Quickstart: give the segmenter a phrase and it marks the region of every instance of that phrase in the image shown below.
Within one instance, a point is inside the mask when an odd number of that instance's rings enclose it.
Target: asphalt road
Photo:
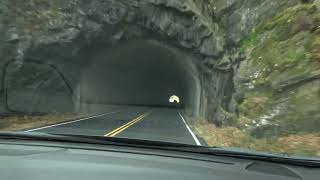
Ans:
[[[106,113],[91,117],[65,123],[58,124],[50,126],[42,127],[35,129],[29,130],[29,132],[33,131],[57,134],[70,134],[93,135],[114,137],[127,138],[161,141],[189,144],[200,145],[200,142],[188,126],[180,113],[180,109],[166,108],[157,108],[135,107],[118,108]]]

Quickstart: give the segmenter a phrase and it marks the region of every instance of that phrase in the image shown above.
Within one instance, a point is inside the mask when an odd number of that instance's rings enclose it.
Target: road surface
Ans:
[[[160,141],[181,143],[188,144],[201,145],[199,141],[187,124],[181,114],[179,109],[169,108],[157,108],[135,107],[127,107],[125,108],[117,108],[105,113],[90,117],[64,123],[28,130],[28,132],[41,132],[57,134],[69,134],[92,135],[126,138],[151,140]]]

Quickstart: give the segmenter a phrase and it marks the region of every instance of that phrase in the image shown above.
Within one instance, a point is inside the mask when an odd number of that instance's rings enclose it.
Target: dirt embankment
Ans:
[[[58,114],[50,113],[52,114],[39,114],[33,115],[29,114],[21,115],[10,115],[0,116],[0,131],[18,131],[30,129],[59,123],[70,121],[76,119],[80,117],[80,115],[72,113],[68,113]]]
[[[265,138],[255,138],[249,135],[247,132],[243,131],[236,127],[229,127],[219,128],[210,123],[204,119],[193,121],[198,123],[193,124],[193,128],[195,132],[198,136],[203,138],[209,146],[230,147],[235,147],[267,152],[283,153],[291,155],[308,156],[314,157],[316,156],[320,157],[320,133],[296,134],[281,137]]]

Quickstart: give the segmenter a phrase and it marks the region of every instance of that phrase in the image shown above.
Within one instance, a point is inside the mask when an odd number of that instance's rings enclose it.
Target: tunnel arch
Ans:
[[[160,42],[155,40],[143,39],[138,39],[119,43],[115,46],[109,47],[101,45],[90,48],[89,62],[76,89],[76,98],[78,109],[87,108],[91,105],[98,104],[127,105],[152,106],[174,107],[167,99],[173,94],[175,94],[182,98],[180,107],[183,108],[184,112],[189,115],[198,115],[200,106],[200,84],[198,72],[192,56],[187,56],[185,52],[183,53],[175,47]]]

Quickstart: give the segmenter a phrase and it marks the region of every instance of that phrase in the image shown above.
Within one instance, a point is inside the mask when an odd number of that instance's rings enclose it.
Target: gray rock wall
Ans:
[[[54,94],[54,106],[49,109],[73,109],[78,99],[75,92],[79,84],[82,70],[91,62],[84,53],[91,45],[98,44],[108,47],[116,46],[119,42],[139,39],[152,40],[165,45],[173,51],[177,50],[192,61],[186,62],[186,66],[195,67],[192,73],[184,77],[193,77],[195,83],[186,83],[189,90],[188,95],[193,97],[188,100],[189,107],[196,112],[190,114],[204,116],[220,125],[234,121],[235,108],[231,105],[231,97],[234,90],[232,78],[237,64],[245,58],[238,50],[240,40],[250,33],[253,27],[286,8],[298,3],[298,0],[287,0],[283,1],[273,0],[209,0],[103,0],[73,0],[69,1],[61,0],[44,2],[40,0],[21,3],[16,0],[1,0],[0,19],[0,33],[5,35],[0,37],[0,68],[2,72],[9,71],[0,75],[2,80],[0,97],[3,110],[16,109],[20,111],[29,111],[35,108],[25,108],[29,104],[36,104],[51,100],[46,98],[56,90],[62,94]],[[28,60],[43,61],[43,64],[55,65],[58,70],[64,72],[62,77],[61,75],[45,65],[29,65]],[[26,93],[30,96],[35,93],[37,97],[24,99],[15,95],[16,91]],[[47,80],[41,73],[55,74]],[[8,61],[14,61],[10,66],[9,70],[5,70]],[[41,74],[41,78],[35,79],[34,72]],[[60,105],[59,101],[70,106],[68,108]],[[37,108],[41,111],[46,111],[46,108]],[[180,64],[184,63],[185,59],[180,59]],[[192,94],[192,88],[196,93]]]

